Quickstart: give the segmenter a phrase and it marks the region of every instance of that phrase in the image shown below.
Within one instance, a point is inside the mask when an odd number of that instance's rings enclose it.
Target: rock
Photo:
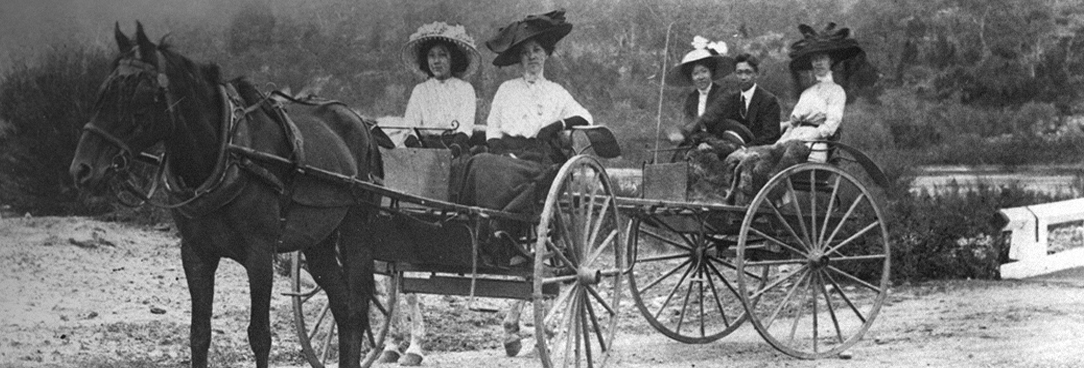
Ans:
[[[166,310],[162,308],[156,307],[152,307],[151,306],[150,311],[152,314],[165,314],[166,312]]]
[[[839,358],[845,360],[849,360],[853,358],[853,354],[852,353],[848,351],[845,351],[838,354]]]

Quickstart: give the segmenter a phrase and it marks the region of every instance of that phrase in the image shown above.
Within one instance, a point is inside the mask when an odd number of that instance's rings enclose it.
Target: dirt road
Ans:
[[[188,362],[188,297],[179,258],[178,239],[167,229],[142,229],[78,218],[0,219],[0,367],[185,367]],[[1084,307],[1084,271],[1040,280],[1018,281],[953,281],[897,286],[869,333],[851,351],[851,358],[802,361],[775,352],[749,325],[713,344],[686,345],[672,341],[653,331],[628,302],[623,302],[623,327],[610,367],[917,367],[1084,367]],[[499,330],[497,318],[462,310],[463,304],[448,298],[430,297],[426,320],[433,320],[429,333],[432,341],[455,341],[461,344],[433,343],[438,350],[443,346],[473,346],[481,349],[463,352],[434,352],[423,364],[430,367],[540,367],[536,357],[505,358],[493,338]],[[212,361],[215,367],[251,366],[245,334],[248,317],[248,295],[242,267],[226,261],[220,267],[216,292]],[[276,294],[272,301],[273,344],[272,361],[276,367],[303,367],[292,324],[289,299]],[[276,279],[276,292],[287,290],[286,278]],[[476,325],[451,331],[439,325]]]

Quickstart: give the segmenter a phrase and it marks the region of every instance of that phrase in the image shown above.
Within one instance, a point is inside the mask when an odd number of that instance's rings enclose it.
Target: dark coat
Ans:
[[[761,87],[757,86],[750,103],[746,116],[742,118],[740,110],[740,92],[726,95],[716,100],[706,108],[704,115],[700,117],[698,123],[705,127],[709,132],[714,132],[713,127],[721,124],[726,120],[734,120],[746,126],[753,133],[754,139],[746,144],[750,146],[772,144],[780,137],[780,107],[776,96]],[[693,107],[695,112],[695,100]]]
[[[697,110],[699,99],[699,92],[694,88],[690,93],[688,93],[683,106],[684,117],[686,122],[694,122],[698,117]],[[725,95],[723,92],[723,87],[718,84],[713,82],[709,91],[707,102],[705,106],[705,114],[712,104],[713,105],[716,100]]]

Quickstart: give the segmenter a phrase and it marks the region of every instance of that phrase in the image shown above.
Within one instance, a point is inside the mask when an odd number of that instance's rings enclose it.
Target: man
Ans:
[[[735,75],[739,81],[740,92],[715,100],[713,104],[707,108],[703,115],[697,120],[696,124],[705,127],[707,131],[718,137],[722,137],[732,123],[727,120],[739,123],[747,128],[752,133],[752,137],[742,137],[746,146],[766,145],[774,143],[780,136],[780,108],[776,96],[768,91],[761,88],[756,83],[759,76],[759,61],[750,54],[744,53],[735,57]]]

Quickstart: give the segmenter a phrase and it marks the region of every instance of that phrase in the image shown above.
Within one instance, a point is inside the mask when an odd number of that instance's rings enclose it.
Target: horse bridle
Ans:
[[[128,180],[124,181],[122,189],[130,194],[140,198],[140,203],[126,203],[117,192],[122,204],[137,206],[146,201],[153,196],[165,168],[166,155],[156,156],[142,151],[137,155],[126,142],[109,132],[96,125],[91,121],[83,126],[83,131],[96,135],[116,147],[119,151],[111,158],[110,167],[116,174],[129,176]],[[134,58],[124,58],[118,61],[118,65],[110,76],[103,84],[103,88],[116,78],[145,74],[155,75],[154,82],[158,95],[163,97],[166,104],[170,122],[168,134],[172,134],[177,124],[177,118],[173,96],[169,89],[169,80],[164,71],[165,58],[156,49],[155,56],[157,66]],[[132,160],[138,158],[153,162],[157,167],[151,188],[144,193],[131,182],[130,164]]]

